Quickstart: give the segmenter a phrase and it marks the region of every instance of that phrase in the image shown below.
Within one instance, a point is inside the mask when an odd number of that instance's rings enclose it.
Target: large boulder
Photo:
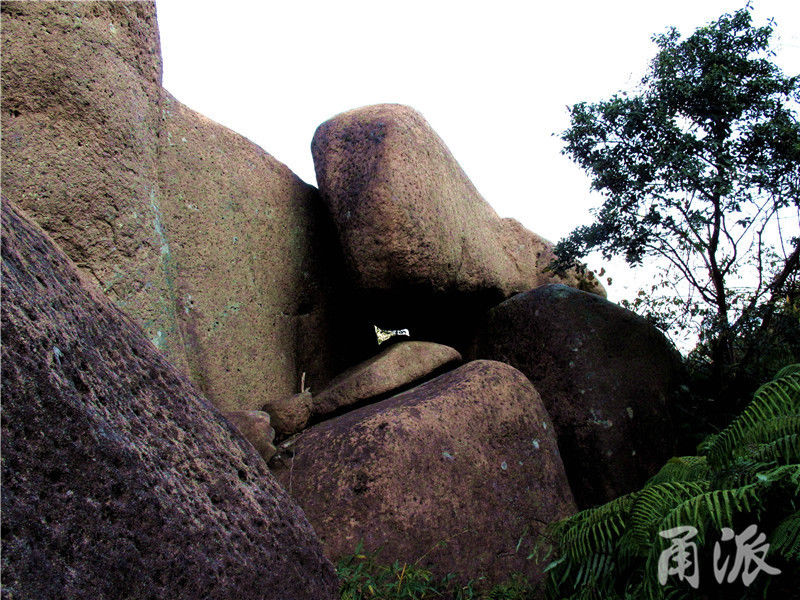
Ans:
[[[332,377],[361,358],[360,349],[375,339],[366,321],[359,332],[345,300],[343,270],[333,228],[315,189],[304,183],[286,167],[249,140],[191,110],[164,92],[161,162],[162,215],[174,268],[177,311],[191,376],[214,403],[225,410],[257,409],[299,391],[302,378],[314,390],[321,389]]]
[[[353,552],[361,540],[368,552],[381,548],[380,560],[413,563],[432,569],[438,576],[453,572],[468,580],[485,576],[484,586],[503,580],[514,571],[522,571],[535,581],[541,579],[542,565],[527,559],[533,539],[545,524],[573,513],[574,505],[558,451],[553,427],[535,389],[520,372],[502,363],[476,360],[397,396],[366,406],[307,429],[271,463],[279,479],[304,510],[321,539],[328,556],[335,559]]]
[[[523,372],[535,386],[554,421],[564,462],[576,500],[581,507],[602,503],[638,488],[672,455],[675,437],[669,413],[670,401],[681,382],[680,356],[663,334],[641,317],[603,298],[562,285],[548,285],[513,297],[491,310],[479,350],[479,356],[508,363]]]
[[[332,565],[323,557],[318,540],[302,513],[273,478],[258,454],[107,298],[93,288],[43,232],[31,224],[4,199],[2,203],[2,547],[3,598],[116,599],[229,599],[336,598],[338,585]]]
[[[158,140],[162,67],[154,3],[150,2],[2,2],[2,155],[4,196],[18,204],[53,237],[80,269],[141,325],[147,336],[179,366],[186,364],[175,313],[175,291],[170,278],[169,249],[161,218],[158,179]]]
[[[458,307],[476,308],[473,314],[512,295],[557,280],[603,294],[597,279],[571,272],[560,278],[544,270],[554,257],[551,244],[510,219],[501,219],[475,188],[442,141],[419,113],[403,105],[376,105],[342,113],[319,126],[313,138],[312,149],[320,192],[335,222],[350,273],[371,317],[385,327],[405,327],[436,331],[440,335],[426,338],[441,341],[442,332],[452,334],[453,322],[465,321]]]
[[[339,286],[344,269],[332,223],[314,188],[303,183],[287,168],[248,140],[184,107],[161,88],[161,58],[153,2],[10,2],[2,4],[2,154],[4,195],[27,211],[57,242],[82,271],[143,328],[146,334],[177,366],[185,370],[208,398],[224,410],[250,410],[297,392],[302,375],[317,390],[338,373],[368,355],[371,330],[363,318],[360,331],[350,314],[346,289]]]

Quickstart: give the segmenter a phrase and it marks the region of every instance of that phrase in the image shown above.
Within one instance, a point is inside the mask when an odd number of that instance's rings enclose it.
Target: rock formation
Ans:
[[[4,200],[2,204],[2,546],[3,598],[190,599],[335,598],[337,589],[336,577],[304,515],[275,481],[256,452],[152,345],[137,326],[90,286],[51,240]]]
[[[482,357],[505,362],[522,371],[535,386],[554,421],[564,462],[578,505],[584,507],[605,502],[639,487],[671,456],[675,437],[669,412],[670,400],[679,386],[680,358],[663,334],[641,317],[602,298],[562,285],[547,285],[513,297],[491,310],[479,352]]]
[[[541,525],[574,512],[572,497],[561,462],[552,425],[535,389],[522,374],[505,364],[477,360],[399,395],[324,422],[306,430],[273,461],[279,479],[304,510],[324,544],[328,557],[337,558],[351,553],[362,539],[368,552],[381,548],[381,560],[391,563],[396,559],[430,568],[440,576],[453,571],[468,579],[486,575],[485,586],[504,580],[512,571],[522,571],[537,581],[544,566],[526,558]]]
[[[501,219],[477,191],[444,144],[418,112],[401,105],[377,105],[342,113],[319,126],[311,145],[320,191],[335,223],[355,288],[366,311],[381,327],[407,327],[421,339],[432,339],[461,346],[457,330],[463,328],[486,308],[510,296],[559,279],[544,270],[554,257],[551,244],[510,219]],[[602,294],[603,289],[590,273],[584,279],[570,272],[564,281]]]
[[[344,288],[337,287],[343,267],[331,224],[314,188],[301,182],[290,170],[249,141],[181,105],[161,88],[161,61],[155,11],[152,2],[11,2],[2,4],[2,150],[4,195],[24,208],[65,250],[69,257],[145,330],[147,337],[181,367],[216,405],[226,410],[250,410],[297,392],[302,373],[317,390],[336,374],[363,358],[372,341],[370,324],[350,316]]]

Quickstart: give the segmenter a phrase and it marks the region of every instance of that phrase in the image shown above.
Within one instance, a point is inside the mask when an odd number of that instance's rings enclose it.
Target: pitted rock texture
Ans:
[[[454,348],[428,342],[406,341],[391,345],[372,358],[346,371],[338,376],[323,390],[312,397],[312,415],[318,417],[333,413],[347,407],[391,392],[408,385],[441,369],[461,362],[462,357]]]
[[[276,449],[273,443],[275,439],[275,432],[271,425],[270,416],[265,411],[229,411],[222,413],[226,418],[256,450],[265,461],[269,461],[276,452]]]
[[[315,189],[299,180],[287,167],[243,137],[189,109],[165,92],[162,106],[163,120],[161,167],[162,212],[165,229],[170,238],[170,255],[174,263],[178,308],[177,312],[192,378],[218,407],[228,410],[260,409],[264,405],[297,392],[304,372],[307,383],[319,390],[333,377],[360,358],[357,340],[367,340],[372,332],[365,321],[360,331],[342,297],[347,290],[340,285],[344,271],[333,227]]]
[[[491,310],[479,351],[480,357],[506,362],[523,372],[535,386],[554,421],[564,462],[577,503],[582,508],[608,501],[640,487],[673,455],[674,433],[669,413],[670,401],[680,385],[682,369],[679,355],[663,334],[641,317],[602,298],[561,285],[548,285],[513,297]]]
[[[450,319],[446,306],[466,297],[476,299],[486,308],[514,294],[557,280],[604,294],[596,279],[583,279],[570,272],[561,280],[545,270],[554,257],[551,244],[510,219],[500,219],[486,201],[482,198],[444,144],[420,114],[407,106],[386,104],[362,108],[343,113],[318,126],[312,144],[317,179],[323,199],[335,221],[347,263],[357,288],[365,295],[365,305],[372,305],[380,326],[413,328],[419,312],[431,312],[430,298],[456,299],[437,312],[435,319]]]
[[[2,548],[3,598],[116,599],[232,599],[336,598],[338,583],[311,527],[253,449],[110,301],[91,286],[47,236],[2,200]]]
[[[160,125],[161,64],[159,38],[153,2],[41,2],[2,2],[2,138],[3,194],[29,213],[56,241],[84,273],[141,325],[147,336],[179,366],[185,366],[184,351],[177,325],[166,235],[163,228],[158,181],[158,132]]]
[[[489,361],[474,361],[394,397],[364,407],[309,428],[270,463],[281,482],[303,508],[332,560],[353,552],[362,539],[368,552],[381,548],[381,561],[417,562],[440,576],[452,571],[467,579],[487,575],[481,586],[505,580],[510,572],[521,571],[537,581],[544,566],[526,558],[542,524],[565,517],[575,508],[557,448],[553,427],[535,389],[521,373],[505,364]],[[532,537],[525,536],[518,552],[516,546],[526,529]]]
[[[372,329],[367,320],[354,318],[342,282],[344,267],[333,225],[314,188],[301,182],[289,169],[243,137],[184,107],[161,88],[161,56],[153,2],[3,2],[2,7],[2,154],[4,195],[27,211],[57,242],[82,271],[143,328],[147,336],[179,367],[185,370],[211,401],[224,410],[250,410],[297,392],[301,374],[318,390],[338,373],[369,355]]]

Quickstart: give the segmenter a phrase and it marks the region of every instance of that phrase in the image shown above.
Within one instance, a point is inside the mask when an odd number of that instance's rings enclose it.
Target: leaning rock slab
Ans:
[[[561,463],[552,425],[535,389],[521,373],[506,364],[477,360],[399,395],[353,411],[305,430],[292,444],[293,456],[279,455],[272,462],[279,480],[300,504],[322,540],[328,556],[335,559],[352,552],[362,539],[368,551],[381,548],[381,560],[422,564],[441,576],[452,571],[468,579],[487,575],[486,585],[505,579],[512,571],[522,571],[534,579],[540,578],[542,566],[527,559],[531,539],[526,537],[519,551],[514,550],[526,530],[535,536],[542,524],[562,518],[575,510],[571,494]]]
[[[674,436],[668,411],[670,399],[680,383],[681,359],[663,334],[641,317],[602,298],[561,285],[548,285],[513,297],[491,310],[479,352],[480,357],[506,362],[522,371],[536,387],[555,423],[564,462],[578,505],[584,507],[605,502],[639,487],[672,455]]]
[[[304,183],[284,165],[244,137],[189,109],[164,91],[161,163],[162,215],[174,271],[178,319],[186,348],[189,372],[204,394],[223,410],[252,410],[297,392],[303,375],[312,389],[319,389],[358,358],[357,328],[342,297],[347,290],[341,286],[344,272],[332,224],[315,188]],[[365,336],[372,332],[364,321]]]
[[[430,298],[467,298],[488,307],[514,294],[557,280],[603,294],[597,280],[580,278],[573,273],[560,280],[544,269],[553,257],[551,244],[510,219],[500,219],[478,192],[441,140],[417,111],[402,105],[376,105],[342,113],[319,126],[313,138],[312,149],[320,192],[335,222],[345,256],[356,285],[380,319],[392,327],[413,327],[423,312],[430,312]],[[433,320],[452,317],[445,307],[436,311]]]
[[[4,598],[115,599],[232,599],[336,598],[338,582],[310,526],[252,448],[106,297],[85,285],[85,280],[46,235],[3,200],[2,205],[2,565]]]
[[[454,349],[444,345],[427,342],[408,341],[393,344],[372,358],[350,369],[338,376],[323,390],[312,398],[312,414],[317,417],[327,415],[348,406],[389,393],[414,382],[444,367],[462,361],[461,355]]]

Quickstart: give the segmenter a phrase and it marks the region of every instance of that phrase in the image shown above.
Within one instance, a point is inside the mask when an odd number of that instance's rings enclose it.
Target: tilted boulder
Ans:
[[[462,360],[461,355],[454,349],[444,345],[427,342],[405,341],[391,345],[372,358],[349,369],[335,378],[325,389],[312,396],[312,415],[320,417],[364,401],[390,393]]]
[[[477,579],[485,574],[484,586],[499,582],[518,570],[535,580],[540,579],[543,565],[527,559],[533,540],[544,524],[572,513],[575,507],[558,452],[553,427],[535,389],[522,374],[508,365],[489,361],[471,362],[399,395],[336,417],[305,430],[271,462],[278,479],[301,505],[323,543],[327,555],[333,560],[353,552],[362,540],[367,552],[381,549],[380,558],[388,564],[396,560],[428,567],[440,576],[453,571],[465,579]]]
[[[50,239],[2,200],[2,565],[4,598],[115,599],[232,599],[336,598],[338,584],[332,565],[323,557],[318,540],[302,513],[278,484],[254,450],[108,299],[91,287]]]
[[[452,332],[452,321],[464,321],[457,307],[484,309],[514,294],[557,280],[603,294],[602,286],[589,274],[585,279],[573,272],[559,278],[545,270],[554,257],[551,244],[511,219],[501,219],[477,191],[444,144],[419,113],[406,106],[386,104],[362,108],[343,113],[320,125],[313,138],[312,149],[320,192],[336,224],[348,267],[365,307],[382,327],[405,327],[425,330],[424,338],[450,343],[439,336],[428,335],[427,330]]]
[[[67,254],[119,307],[136,320],[148,337],[178,366],[186,371],[211,401],[224,410],[249,410],[297,392],[302,373],[316,390],[341,371],[368,355],[371,330],[365,320],[360,334],[348,312],[345,289],[337,288],[343,269],[332,223],[314,188],[301,182],[289,169],[244,138],[184,107],[161,88],[161,60],[154,2],[11,2],[2,4],[2,154],[4,195],[22,207],[61,245]]]
[[[681,364],[679,355],[664,335],[640,316],[600,297],[562,285],[549,285],[512,297],[491,310],[478,353],[482,358],[503,361],[522,371],[535,386],[554,421],[565,466],[578,505],[584,507],[605,502],[638,488],[671,457],[675,437],[669,413],[670,401],[681,382]]]

